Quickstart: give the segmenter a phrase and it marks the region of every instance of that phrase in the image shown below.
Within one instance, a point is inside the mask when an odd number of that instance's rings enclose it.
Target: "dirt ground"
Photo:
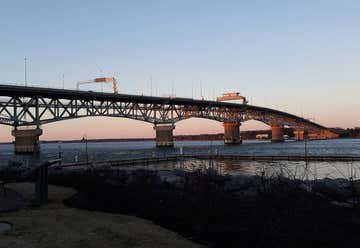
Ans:
[[[0,234],[0,248],[30,248],[69,247],[73,248],[98,247],[147,247],[151,248],[164,247],[202,247],[185,239],[176,234],[158,226],[149,221],[130,216],[118,214],[113,214],[69,208],[63,205],[62,200],[74,194],[75,190],[68,188],[49,185],[49,204],[40,208],[26,208],[19,211],[8,213],[0,213],[0,221],[6,221],[13,225],[12,229],[4,234]],[[20,193],[27,199],[31,199],[34,191],[32,183],[22,183],[18,184],[10,184],[6,186]]]

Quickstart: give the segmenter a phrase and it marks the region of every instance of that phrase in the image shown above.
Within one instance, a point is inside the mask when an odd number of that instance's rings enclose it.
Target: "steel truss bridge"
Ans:
[[[0,85],[0,124],[8,125],[16,127],[25,126],[38,126],[49,123],[70,119],[85,117],[100,116],[128,118],[158,124],[173,123],[195,117],[202,118],[224,122],[241,123],[249,120],[256,120],[264,123],[270,126],[287,126],[296,129],[304,129],[314,132],[320,132],[328,129],[327,128],[311,121],[291,114],[273,109],[243,104],[190,99],[191,98],[172,98],[122,94],[106,93],[101,93],[89,91],[66,90],[34,87],[29,87],[6,85]]]

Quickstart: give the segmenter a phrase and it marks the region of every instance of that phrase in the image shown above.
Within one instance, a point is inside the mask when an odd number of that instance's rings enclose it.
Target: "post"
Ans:
[[[61,142],[58,142],[58,159],[60,159],[61,161],[62,157],[62,153]]]
[[[242,142],[240,135],[240,126],[241,124],[237,122],[225,122],[223,123],[224,129],[224,143],[230,145],[241,144]]]
[[[180,147],[179,152],[180,156],[183,156],[184,154],[183,147]]]
[[[48,199],[48,168],[47,164],[44,164],[35,169],[37,170],[34,172],[36,173],[35,190],[35,203],[40,206],[41,205],[47,203]]]
[[[34,193],[35,203],[39,206],[48,202],[48,167],[54,164],[62,162],[61,161],[61,159],[56,159],[58,160],[54,160],[46,162],[35,168],[35,191]]]
[[[36,154],[40,152],[39,137],[42,133],[42,129],[38,128],[32,129],[19,129],[15,127],[15,128],[12,132],[12,134],[15,138],[15,153],[21,153]]]
[[[173,133],[174,128],[175,130],[175,125],[173,124],[156,124],[155,126],[154,124],[154,129],[156,132],[156,146],[159,147],[172,147],[174,146]]]
[[[86,165],[88,165],[89,160],[88,151],[87,136],[88,135],[84,134],[82,141],[84,141],[85,145],[85,154],[86,158],[85,156],[86,160]]]
[[[283,142],[284,140],[284,133],[283,126],[281,125],[273,125],[275,126],[271,126],[272,133],[272,137],[271,141],[275,143]]]

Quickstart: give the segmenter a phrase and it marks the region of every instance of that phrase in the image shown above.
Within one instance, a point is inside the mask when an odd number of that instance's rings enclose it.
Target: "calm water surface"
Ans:
[[[220,154],[259,155],[305,155],[305,142],[288,141],[283,143],[272,143],[268,141],[244,141],[243,144],[235,146],[225,146],[222,141],[177,141],[174,148],[156,148],[154,141],[143,141],[139,142],[87,142],[87,148],[89,161],[109,160],[155,156],[162,156],[178,154],[181,146],[185,154],[207,154],[216,152]],[[289,162],[285,161],[272,163],[264,162],[242,161],[227,160],[225,161],[214,161],[215,165],[221,169],[223,173],[238,174],[255,174],[269,167],[271,172],[278,171],[297,177],[303,174],[303,171],[306,166],[304,162]],[[331,155],[360,156],[360,139],[339,139],[335,140],[323,140],[306,142],[308,154],[313,155]],[[45,160],[57,158],[60,153],[64,162],[86,161],[86,143],[81,143],[41,143],[41,151],[40,160]],[[360,162],[347,163],[339,162],[334,163],[312,162],[309,167],[312,169],[307,176],[318,177],[348,177],[349,175],[360,176],[360,172],[357,172],[360,167]],[[31,164],[34,159],[30,156],[14,155],[14,148],[12,144],[0,144],[0,166],[8,164],[11,161],[20,161]],[[187,163],[177,164],[175,166],[183,166],[190,168],[207,165],[207,161],[188,161]],[[165,167],[174,166],[174,162],[170,164],[164,163],[160,165]]]

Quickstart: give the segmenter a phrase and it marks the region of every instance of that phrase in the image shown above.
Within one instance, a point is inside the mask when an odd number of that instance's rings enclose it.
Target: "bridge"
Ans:
[[[283,142],[283,131],[284,127],[294,128],[294,132],[296,140],[302,140],[308,137],[318,139],[338,138],[338,136],[327,128],[321,125],[300,117],[284,112],[273,109],[243,104],[202,100],[197,100],[189,98],[147,96],[72,90],[6,85],[0,85],[0,124],[7,125],[14,127],[12,134],[15,138],[15,152],[20,153],[24,152],[35,153],[39,151],[39,137],[42,133],[41,125],[71,119],[96,116],[119,117],[145,121],[153,124],[156,135],[156,146],[161,147],[173,146],[173,132],[176,122],[196,117],[219,121],[223,123],[224,129],[224,144],[241,144],[240,129],[241,123],[250,120],[257,120],[270,126],[272,131],[272,142]]]

